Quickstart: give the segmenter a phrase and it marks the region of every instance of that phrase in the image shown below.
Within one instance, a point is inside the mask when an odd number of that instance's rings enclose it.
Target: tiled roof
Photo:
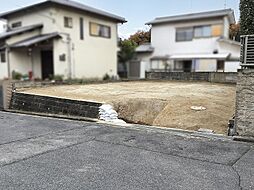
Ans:
[[[186,21],[203,19],[210,18],[221,17],[225,16],[229,16],[230,22],[231,23],[235,23],[235,19],[234,12],[232,9],[223,9],[225,10],[220,10],[204,12],[187,14],[174,16],[163,17],[159,17],[147,23],[147,24],[151,25],[156,24],[166,23],[175,22]]]
[[[72,8],[83,11],[89,13],[95,14],[108,18],[115,20],[115,21],[123,23],[126,22],[125,18],[109,13],[105,11],[94,8],[75,1],[67,0],[49,0],[28,6],[18,9],[4,13],[0,14],[0,18],[4,18],[5,19],[9,16],[19,12],[21,13],[29,9],[38,7],[44,5],[50,5],[55,4],[63,6]]]

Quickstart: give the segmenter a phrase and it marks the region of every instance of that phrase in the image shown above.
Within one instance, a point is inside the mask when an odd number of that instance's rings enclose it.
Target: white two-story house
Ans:
[[[92,78],[94,77],[101,78],[106,74],[113,76],[117,76],[117,61],[118,41],[118,24],[126,22],[124,18],[101,10],[96,9],[74,1],[68,0],[49,0],[8,12],[0,14],[0,19],[6,20],[8,28],[7,32],[0,34],[0,78],[12,78],[12,73],[17,72],[23,74],[31,74],[33,78],[46,79],[56,75],[62,75],[66,78]]]
[[[229,40],[229,27],[236,22],[233,10],[229,9],[225,10],[221,10],[174,16],[157,18],[146,24],[151,25],[151,44],[143,44],[136,49],[137,54],[134,61],[129,64],[129,77],[145,77],[145,71],[156,71],[179,72],[236,72],[239,67],[240,47],[240,43]]]

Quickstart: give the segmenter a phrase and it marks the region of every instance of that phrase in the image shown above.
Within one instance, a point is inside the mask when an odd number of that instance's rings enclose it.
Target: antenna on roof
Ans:
[[[227,9],[227,0],[224,0],[224,9]]]
[[[193,12],[193,2],[194,1],[190,0],[190,12]]]

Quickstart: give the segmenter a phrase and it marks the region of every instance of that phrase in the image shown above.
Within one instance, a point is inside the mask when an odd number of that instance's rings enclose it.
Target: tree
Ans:
[[[149,31],[144,31],[140,30],[138,31],[134,34],[129,37],[129,41],[130,40],[134,42],[138,45],[141,45],[145,43],[150,43],[151,39],[151,33],[150,29]]]
[[[254,34],[254,10],[253,12],[254,4],[254,0],[240,0],[240,34],[243,35],[249,35]]]
[[[131,60],[134,56],[135,54],[135,50],[137,46],[136,43],[130,40],[126,39],[127,40],[120,41],[120,49],[121,49],[119,53],[118,54],[118,62],[123,65],[125,74],[127,73],[127,62]]]
[[[236,41],[240,41],[240,24],[238,23],[236,24],[231,24],[230,27],[230,39]]]

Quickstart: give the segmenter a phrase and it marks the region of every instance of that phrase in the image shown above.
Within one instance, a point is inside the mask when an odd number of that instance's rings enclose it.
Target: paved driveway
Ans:
[[[99,124],[28,116],[0,112],[0,189],[94,189],[142,189],[146,190],[163,189],[216,189],[220,190],[227,189],[254,189],[254,150],[251,144],[234,142],[226,138],[205,137],[194,134],[181,133],[145,127],[117,127]]]

